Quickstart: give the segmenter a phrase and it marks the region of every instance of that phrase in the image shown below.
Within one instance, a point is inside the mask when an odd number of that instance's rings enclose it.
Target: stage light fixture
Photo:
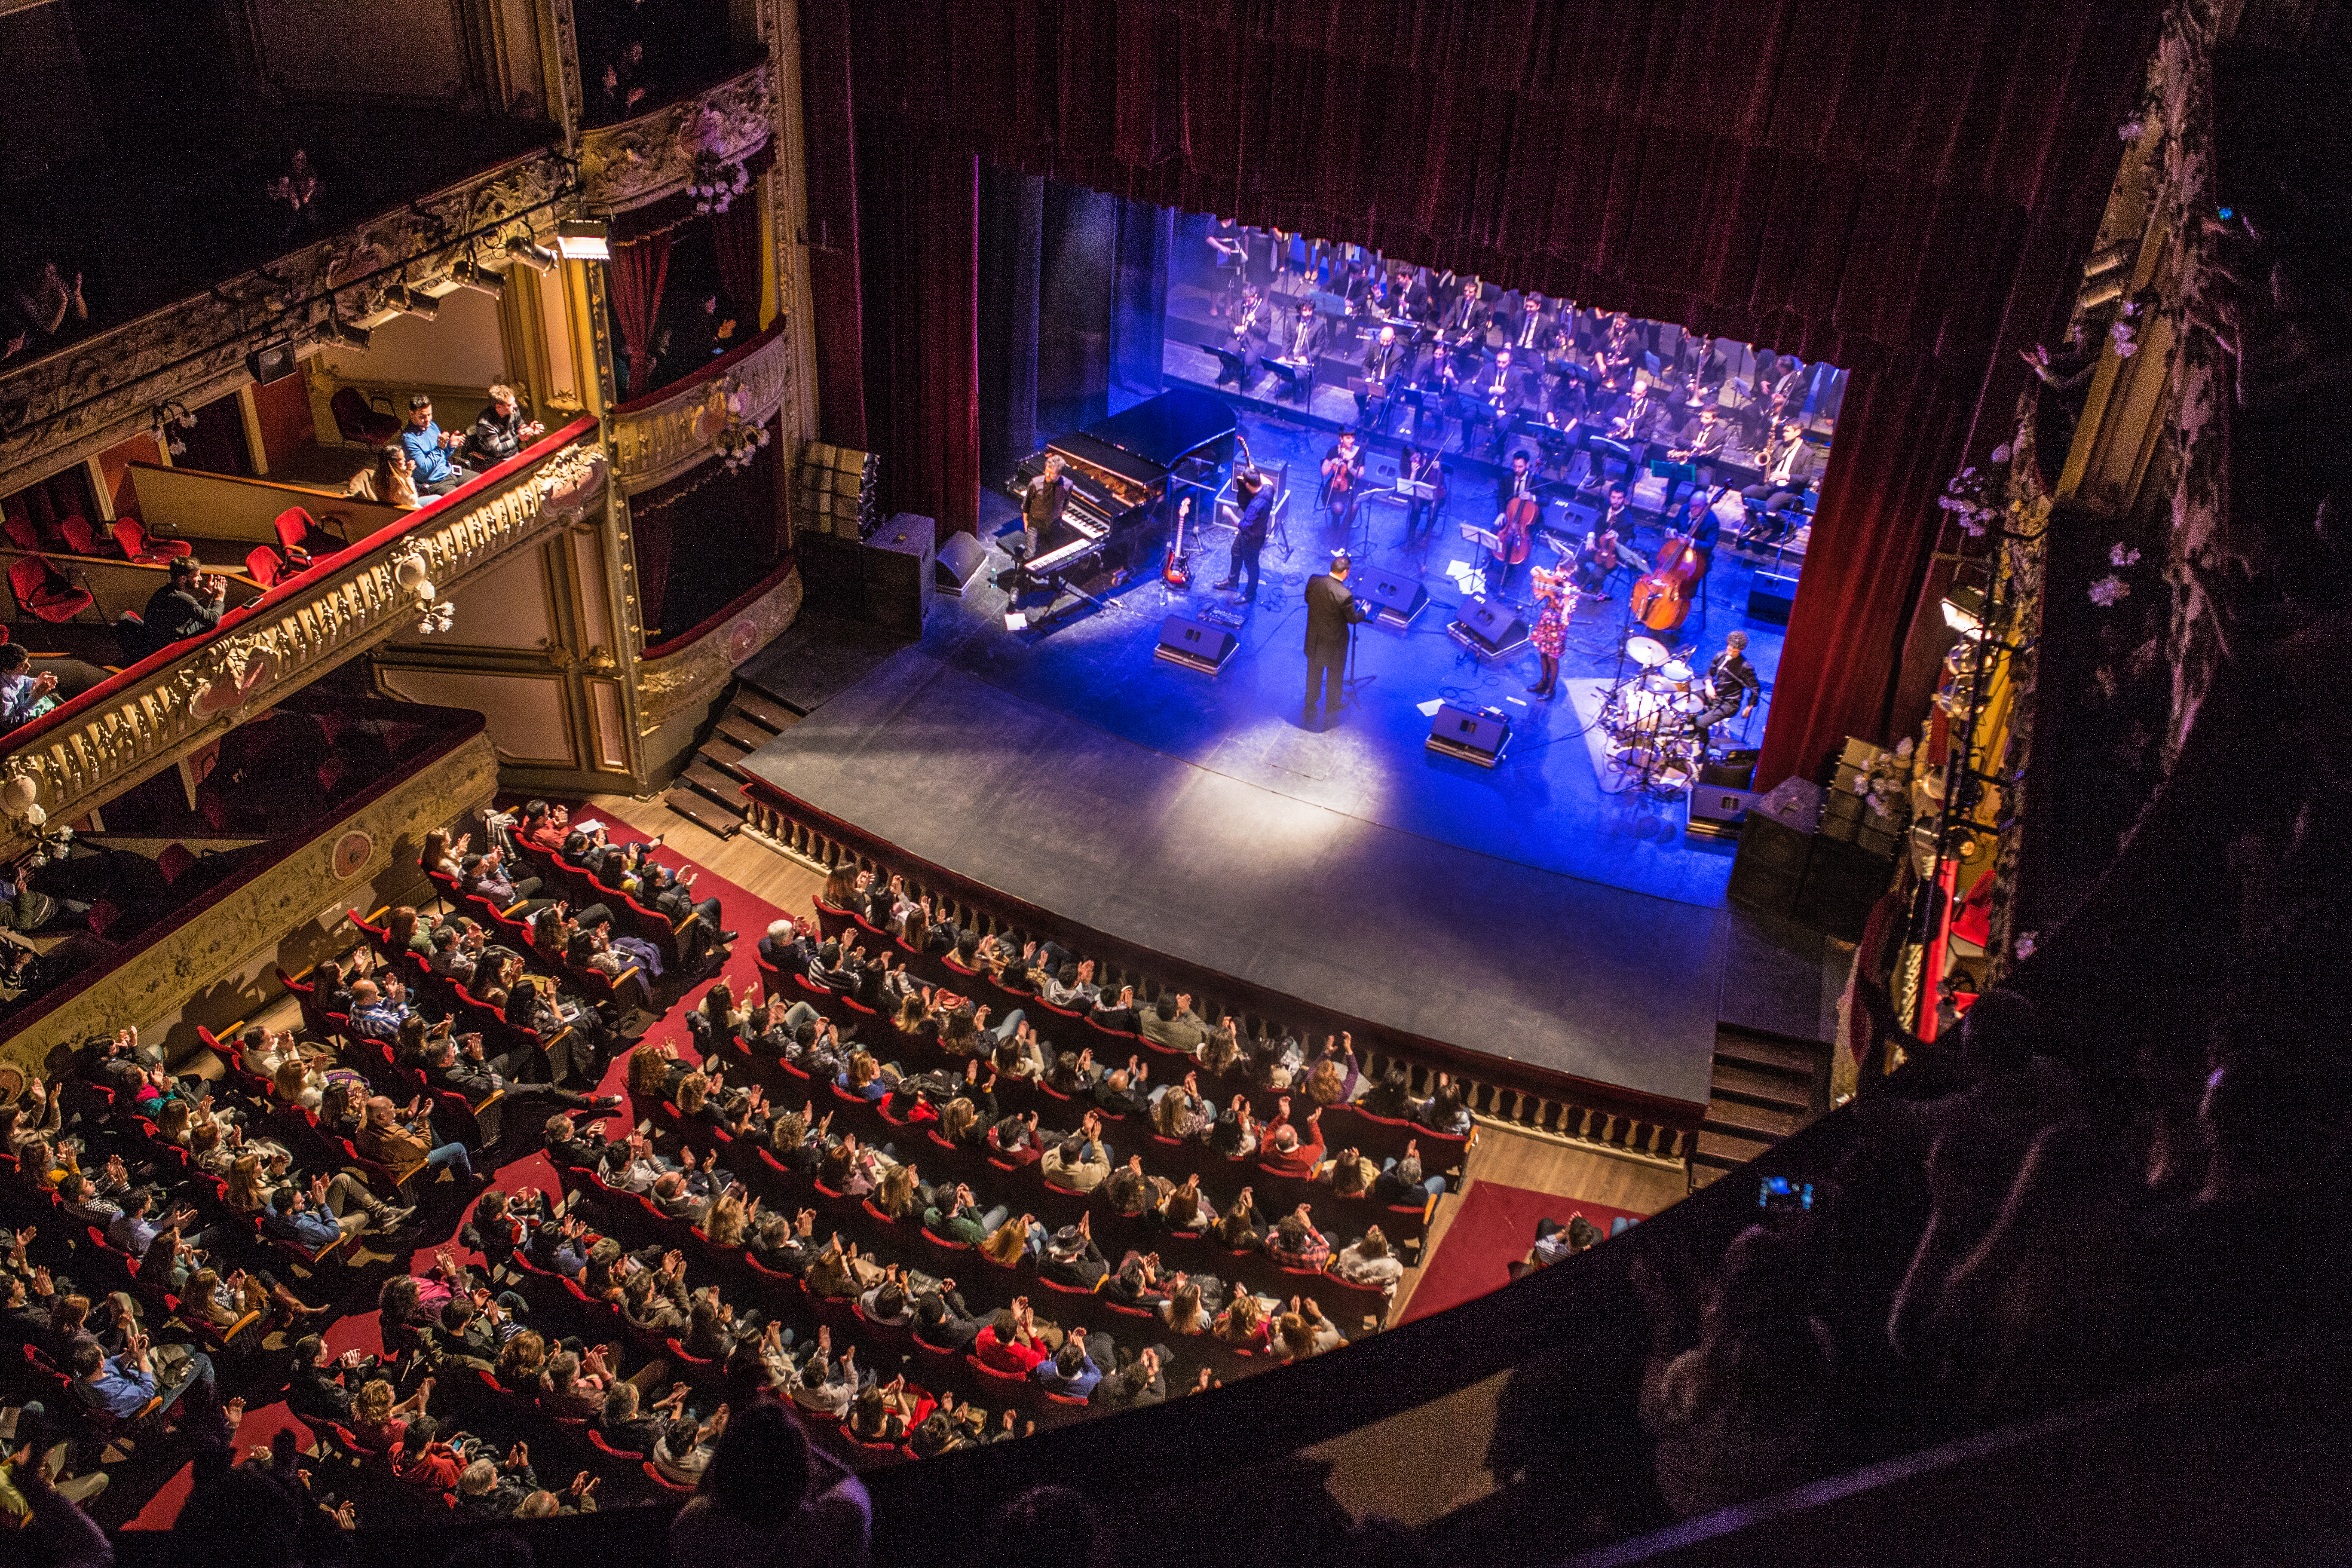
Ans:
[[[502,296],[506,281],[502,275],[490,271],[478,262],[468,259],[456,262],[451,268],[451,279],[459,288],[487,295],[495,300]]]
[[[565,259],[605,261],[610,259],[609,224],[603,220],[583,218],[559,221],[556,233],[556,249]]]
[[[1948,627],[1965,637],[1976,637],[1982,633],[1986,595],[1981,588],[1956,584],[1941,599],[1941,608],[1944,619]]]
[[[404,314],[413,315],[423,321],[430,321],[437,318],[439,300],[417,289],[403,285],[394,285],[386,290],[386,302],[394,309]]]
[[[559,258],[555,252],[534,243],[525,237],[518,236],[509,239],[506,246],[507,252],[514,260],[543,274],[557,265]]]
[[[368,350],[372,341],[372,331],[338,319],[324,323],[323,335],[327,340],[338,345],[362,351]]]

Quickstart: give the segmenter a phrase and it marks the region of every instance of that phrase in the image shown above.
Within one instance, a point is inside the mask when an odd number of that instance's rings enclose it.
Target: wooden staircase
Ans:
[[[742,761],[803,716],[740,681],[706,738],[666,796],[667,806],[721,838],[730,837],[743,826],[741,784],[748,776],[740,768]]]
[[[1742,1165],[1826,1111],[1829,1047],[1719,1027],[1712,1066],[1710,1103],[1688,1163],[1694,1190]]]

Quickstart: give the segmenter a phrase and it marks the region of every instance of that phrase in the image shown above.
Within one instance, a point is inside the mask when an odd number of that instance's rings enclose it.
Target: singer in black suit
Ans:
[[[1307,676],[1304,720],[1312,728],[1316,716],[1318,679],[1322,687],[1324,712],[1335,719],[1342,701],[1342,682],[1350,645],[1351,626],[1366,618],[1365,612],[1346,584],[1351,563],[1345,550],[1333,552],[1329,572],[1309,578],[1305,593],[1307,618],[1306,636]]]

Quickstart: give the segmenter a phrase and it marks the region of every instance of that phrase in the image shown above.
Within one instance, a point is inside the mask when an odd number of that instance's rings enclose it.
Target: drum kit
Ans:
[[[1691,732],[1691,720],[1707,706],[1692,666],[1654,637],[1636,635],[1627,640],[1623,653],[1635,668],[1632,676],[1620,679],[1604,701],[1599,720],[1610,735],[1609,767],[1615,778],[1612,793],[1628,790],[1667,796],[1682,794],[1695,781],[1700,747]]]

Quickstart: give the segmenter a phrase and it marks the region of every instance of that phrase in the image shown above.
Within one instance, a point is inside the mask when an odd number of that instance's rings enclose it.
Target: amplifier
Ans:
[[[1425,742],[1426,749],[1491,769],[1499,762],[1509,735],[1509,720],[1493,710],[1471,710],[1443,702],[1433,719],[1431,732]]]
[[[1448,635],[1483,659],[1494,659],[1515,654],[1528,642],[1528,627],[1515,608],[1507,604],[1478,596],[1465,601],[1459,617],[1447,627]]]
[[[935,586],[940,595],[960,598],[985,563],[986,550],[971,533],[959,531],[950,534],[940,549],[935,564]]]
[[[1759,571],[1752,580],[1747,612],[1749,618],[1781,626],[1789,625],[1799,581],[1794,576]]]
[[[1230,631],[1171,614],[1164,619],[1153,657],[1214,677],[1237,649],[1237,641]]]
[[[936,523],[928,515],[897,513],[872,534],[860,552],[863,596],[868,620],[912,637],[920,636],[934,588]]]
[[[1350,584],[1357,596],[1373,606],[1371,619],[1392,628],[1406,628],[1429,602],[1427,591],[1416,578],[1371,569],[1364,574],[1360,582]]]

